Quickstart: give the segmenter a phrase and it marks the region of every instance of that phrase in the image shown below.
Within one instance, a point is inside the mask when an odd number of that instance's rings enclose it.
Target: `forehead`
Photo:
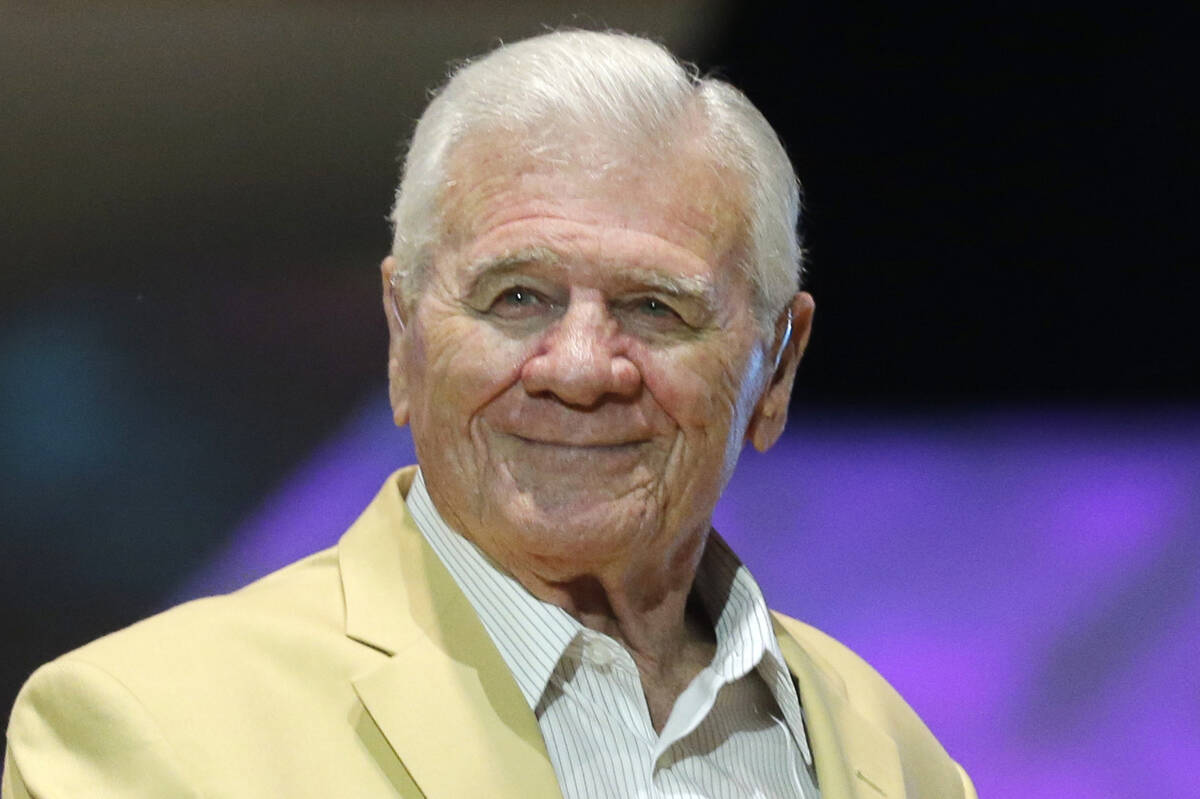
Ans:
[[[632,241],[659,241],[714,268],[729,269],[742,254],[745,225],[742,183],[727,169],[715,164],[695,142],[681,142],[672,147],[658,146],[617,154],[595,142],[584,141],[531,154],[519,146],[505,146],[483,136],[457,145],[449,161],[441,236],[443,244],[461,252],[505,236],[500,232],[528,230],[535,221],[558,231],[567,223],[602,232],[615,241],[614,233]]]

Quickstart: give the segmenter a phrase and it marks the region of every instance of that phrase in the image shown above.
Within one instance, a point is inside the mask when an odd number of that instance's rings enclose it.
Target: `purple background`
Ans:
[[[1200,415],[1193,412],[967,412],[875,418],[801,408],[784,440],[766,456],[747,451],[716,513],[715,523],[756,574],[773,606],[823,628],[867,658],[903,693],[988,797],[1200,797],[1200,678],[1195,665],[1200,652]],[[361,408],[244,523],[227,548],[191,579],[177,599],[229,589],[335,541],[395,467],[415,461],[407,432],[392,428],[386,403],[374,400]]]

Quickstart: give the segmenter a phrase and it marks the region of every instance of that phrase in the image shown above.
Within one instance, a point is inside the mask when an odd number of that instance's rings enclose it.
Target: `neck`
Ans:
[[[713,625],[697,602],[690,602],[695,575],[708,538],[707,532],[694,538],[684,551],[664,560],[673,566],[665,569],[662,562],[613,565],[566,579],[546,579],[534,570],[510,569],[511,573],[536,597],[564,609],[584,626],[614,638],[629,651],[639,671],[654,728],[660,732],[677,698],[699,671],[710,663],[715,652]]]

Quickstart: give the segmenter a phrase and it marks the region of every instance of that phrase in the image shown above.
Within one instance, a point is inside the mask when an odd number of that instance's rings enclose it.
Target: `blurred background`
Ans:
[[[756,573],[773,605],[822,627],[863,654],[905,694],[988,797],[1200,796],[1200,372],[1197,355],[1196,198],[1195,93],[1184,62],[1196,27],[1167,7],[1118,12],[1081,4],[764,3],[705,0],[180,3],[103,1],[0,4],[0,705],[8,708],[23,678],[42,661],[177,601],[233,587],[335,540],[392,470],[413,460],[407,433],[392,429],[385,397],[385,340],[377,265],[389,246],[388,213],[404,139],[449,63],[550,26],[613,27],[648,34],[745,90],[779,130],[806,185],[810,284],[819,304],[814,338],[800,374],[788,437],[768,457],[746,453],[715,521]]]

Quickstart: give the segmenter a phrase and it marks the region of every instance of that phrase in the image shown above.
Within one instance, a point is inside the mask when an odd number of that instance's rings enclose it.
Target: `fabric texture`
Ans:
[[[10,719],[1,793],[4,799],[79,797],[428,797],[553,797],[561,795],[535,716],[468,601],[413,523],[404,502],[416,468],[394,474],[337,546],[309,557],[231,594],[187,603],[69,653],[36,671],[19,695]],[[797,682],[821,792],[824,799],[975,799],[969,780],[895,691],[863,661],[822,633],[792,619],[776,615],[775,630],[784,659]]]

